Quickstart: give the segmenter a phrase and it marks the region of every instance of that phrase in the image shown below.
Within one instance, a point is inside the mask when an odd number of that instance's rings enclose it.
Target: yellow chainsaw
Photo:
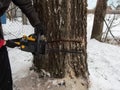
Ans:
[[[34,54],[45,54],[45,51],[46,39],[44,35],[42,35],[38,37],[37,35],[33,34],[32,34],[28,36],[24,35],[22,38],[12,39],[12,41],[13,41],[19,46],[22,51],[30,52]]]

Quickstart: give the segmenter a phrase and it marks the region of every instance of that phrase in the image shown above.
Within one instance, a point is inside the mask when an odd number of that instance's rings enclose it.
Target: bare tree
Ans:
[[[96,9],[95,10],[95,14],[93,28],[91,38],[94,38],[100,41],[101,41],[103,28],[104,22],[104,18],[106,14],[107,4],[107,0],[98,0],[97,3]]]
[[[47,72],[49,72],[51,77],[60,78],[66,77],[69,76],[72,78],[72,76],[84,78],[87,82],[88,78],[88,74],[87,57],[86,46],[87,44],[86,39],[87,13],[87,0],[32,0],[34,1],[34,5],[41,21],[44,22],[44,26],[46,26],[46,35],[48,43],[46,49],[49,48],[53,49],[50,51],[46,51],[46,53],[45,58],[41,58],[42,56],[35,56],[34,60],[34,64],[37,68],[37,70],[41,72],[43,70]],[[55,48],[58,51],[54,51]]]
[[[118,14],[114,14],[113,12],[113,15],[109,15],[108,18],[107,16],[105,20],[104,18],[105,25],[107,26],[106,30],[103,35],[102,37],[102,41],[106,42],[107,40],[108,42],[112,40],[112,39],[108,37],[108,35],[109,33],[118,44],[119,42],[118,38],[113,35],[115,34],[112,34],[112,30],[111,32],[112,28],[113,28],[119,25],[120,25],[120,21],[119,20],[120,16],[118,12]],[[119,3],[119,1],[117,6],[115,6],[112,2],[111,7],[112,5],[113,9],[117,11],[118,10],[120,10]]]

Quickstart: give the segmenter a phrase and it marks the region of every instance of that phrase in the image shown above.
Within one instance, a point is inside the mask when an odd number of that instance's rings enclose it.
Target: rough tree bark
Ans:
[[[104,18],[106,14],[107,4],[107,0],[98,0],[97,3],[97,5],[95,11],[94,21],[92,33],[91,38],[94,38],[100,41],[101,41],[103,28],[104,22]]]
[[[46,27],[46,33],[47,41],[49,42],[46,48],[49,48],[63,50],[71,50],[73,49],[77,51],[80,51],[80,53],[72,53],[54,52],[46,52],[45,58],[39,58],[39,59],[35,56],[34,60],[34,64],[37,68],[38,71],[43,70],[43,69],[48,72],[50,73],[51,77],[58,78],[62,78],[68,76],[82,77],[83,78],[87,80],[88,78],[88,72],[87,59],[86,44],[87,46],[86,37],[86,33],[87,21],[86,23],[87,17],[87,0],[32,0],[34,1],[34,5],[39,15],[40,20],[43,22]]]

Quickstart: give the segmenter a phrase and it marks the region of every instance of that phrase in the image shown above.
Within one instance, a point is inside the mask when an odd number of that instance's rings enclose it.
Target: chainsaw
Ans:
[[[28,36],[25,35],[21,38],[11,40],[13,41],[19,46],[22,51],[30,52],[35,55],[39,55],[40,54],[45,55],[45,51],[49,52],[53,52],[51,53],[56,52],[71,53],[75,53],[79,54],[83,51],[81,50],[62,50],[58,48],[49,48],[47,47],[46,49],[46,45],[49,43],[51,43],[47,41],[45,36],[43,35],[37,34],[39,35],[33,34],[32,34]]]
[[[11,39],[11,41],[12,41],[16,44],[18,45],[19,49],[23,50],[21,51],[31,52],[33,54],[45,54],[45,53],[46,39],[44,35],[38,35],[32,34],[28,36],[27,35],[23,35],[23,37],[15,39]]]

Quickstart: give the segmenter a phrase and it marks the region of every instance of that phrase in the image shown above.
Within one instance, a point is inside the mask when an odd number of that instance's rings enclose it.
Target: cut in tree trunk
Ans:
[[[32,0],[34,1],[34,5],[39,15],[40,20],[43,22],[46,27],[46,33],[47,41],[49,42],[46,48],[56,49],[61,50],[69,50],[67,51],[73,50],[81,52],[79,53],[74,53],[56,52],[50,52],[46,51],[46,53],[45,58],[41,58],[41,54],[40,56],[35,56],[34,60],[34,64],[37,68],[38,71],[44,70],[47,72],[49,72],[51,77],[57,78],[61,78],[69,76],[81,77],[85,79],[88,79],[88,74],[87,57],[86,46],[87,44],[86,39],[87,15],[87,0]],[[40,57],[39,59],[37,58]]]
[[[103,28],[104,22],[104,18],[106,14],[107,4],[107,0],[98,0],[97,3],[96,9],[95,10],[95,14],[93,28],[91,38],[94,38],[100,41],[101,41]]]

